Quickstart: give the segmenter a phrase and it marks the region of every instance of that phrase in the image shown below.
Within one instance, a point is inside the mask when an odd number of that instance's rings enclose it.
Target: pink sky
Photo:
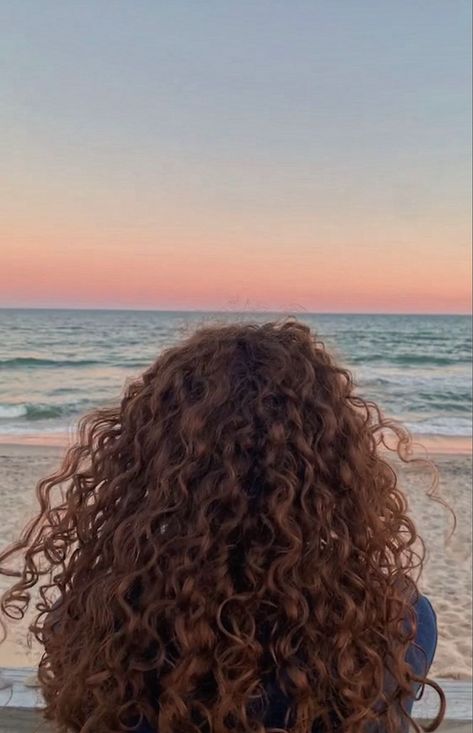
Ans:
[[[417,231],[417,240],[396,245],[396,236],[392,229],[382,238],[375,232],[361,244],[356,242],[356,232],[332,234],[328,242],[307,233],[293,244],[290,237],[291,226],[261,240],[226,231],[222,236],[194,228],[167,236],[151,232],[89,232],[69,230],[40,232],[39,222],[35,222],[36,234],[27,232],[29,227],[18,221],[11,226],[12,231],[3,250],[0,283],[2,305],[52,307],[95,307],[221,309],[245,307],[256,309],[294,310],[301,309],[317,312],[429,312],[459,313],[468,312],[471,306],[470,268],[467,258],[451,256],[442,245],[442,233]]]

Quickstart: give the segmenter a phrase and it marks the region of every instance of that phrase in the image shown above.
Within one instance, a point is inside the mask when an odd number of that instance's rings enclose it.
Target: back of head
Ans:
[[[406,513],[406,503],[383,448],[388,430],[394,435],[394,449],[405,460],[408,433],[383,419],[377,407],[356,395],[350,374],[338,366],[305,325],[289,321],[259,325],[233,325],[203,328],[178,345],[165,351],[142,376],[128,387],[120,406],[94,412],[82,421],[78,443],[70,449],[59,472],[39,484],[40,514],[18,543],[0,558],[23,554],[23,576],[3,598],[3,611],[24,610],[29,601],[29,588],[39,581],[43,598],[32,629],[46,647],[39,671],[49,717],[76,731],[118,731],[144,718],[161,733],[201,730],[255,732],[276,726],[299,730],[362,732],[376,724],[389,733],[401,731],[402,702],[410,693],[414,675],[404,658],[415,634],[413,569],[422,561],[412,549],[417,533]],[[268,718],[272,693],[287,701],[285,720],[276,723]],[[394,682],[387,692],[386,671]]]

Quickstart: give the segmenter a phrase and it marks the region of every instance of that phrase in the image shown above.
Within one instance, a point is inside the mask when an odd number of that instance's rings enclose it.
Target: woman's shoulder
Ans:
[[[427,623],[436,626],[437,620],[436,613],[432,604],[428,597],[424,595],[419,593],[414,605],[418,622],[422,621],[423,623]]]
[[[415,602],[414,607],[416,615],[416,634],[414,655],[418,665],[420,661],[419,651],[422,657],[422,666],[426,668],[425,673],[429,669],[434,658],[438,639],[437,618],[436,613],[431,602],[427,596],[419,594]]]

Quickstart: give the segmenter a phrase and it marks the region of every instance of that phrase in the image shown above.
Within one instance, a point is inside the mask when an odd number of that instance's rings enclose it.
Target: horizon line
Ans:
[[[310,311],[305,309],[301,311],[262,309],[247,310],[229,309],[178,308],[174,309],[166,308],[134,308],[112,307],[82,307],[12,306],[0,306],[0,311],[51,311],[58,312],[62,311],[83,312],[129,312],[158,313],[186,313],[207,314],[211,313],[244,315],[245,314],[275,314],[279,315],[290,314],[297,316],[304,315],[359,316],[363,315],[382,316],[418,316],[473,317],[473,312],[442,312],[438,311],[426,312],[370,311]]]

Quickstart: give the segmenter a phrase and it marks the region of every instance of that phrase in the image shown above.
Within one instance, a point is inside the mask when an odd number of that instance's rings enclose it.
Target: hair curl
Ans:
[[[432,680],[416,677],[406,661],[406,650],[415,638],[416,571],[422,568],[423,553],[393,466],[385,459],[386,435],[391,434],[391,448],[402,461],[410,461],[410,434],[400,426],[383,418],[376,404],[357,396],[350,372],[338,366],[306,325],[291,321],[201,328],[181,344],[165,351],[141,377],[129,385],[119,406],[95,411],[81,420],[77,444],[69,449],[58,472],[38,484],[39,511],[18,542],[0,554],[3,574],[16,575],[3,565],[8,558],[21,557],[20,577],[4,595],[0,606],[8,618],[22,617],[30,604],[32,587],[39,584],[35,618],[29,629],[45,648],[37,671],[45,701],[44,715],[62,730],[109,733],[134,729],[143,719],[161,733],[200,733],[260,733],[275,727],[267,718],[268,705],[276,694],[287,703],[287,715],[277,728],[303,733],[311,730],[356,733],[372,730],[398,733],[408,720],[416,731],[436,729],[443,717],[444,695]],[[402,708],[415,683],[436,687],[442,703],[436,720],[424,730]]]

